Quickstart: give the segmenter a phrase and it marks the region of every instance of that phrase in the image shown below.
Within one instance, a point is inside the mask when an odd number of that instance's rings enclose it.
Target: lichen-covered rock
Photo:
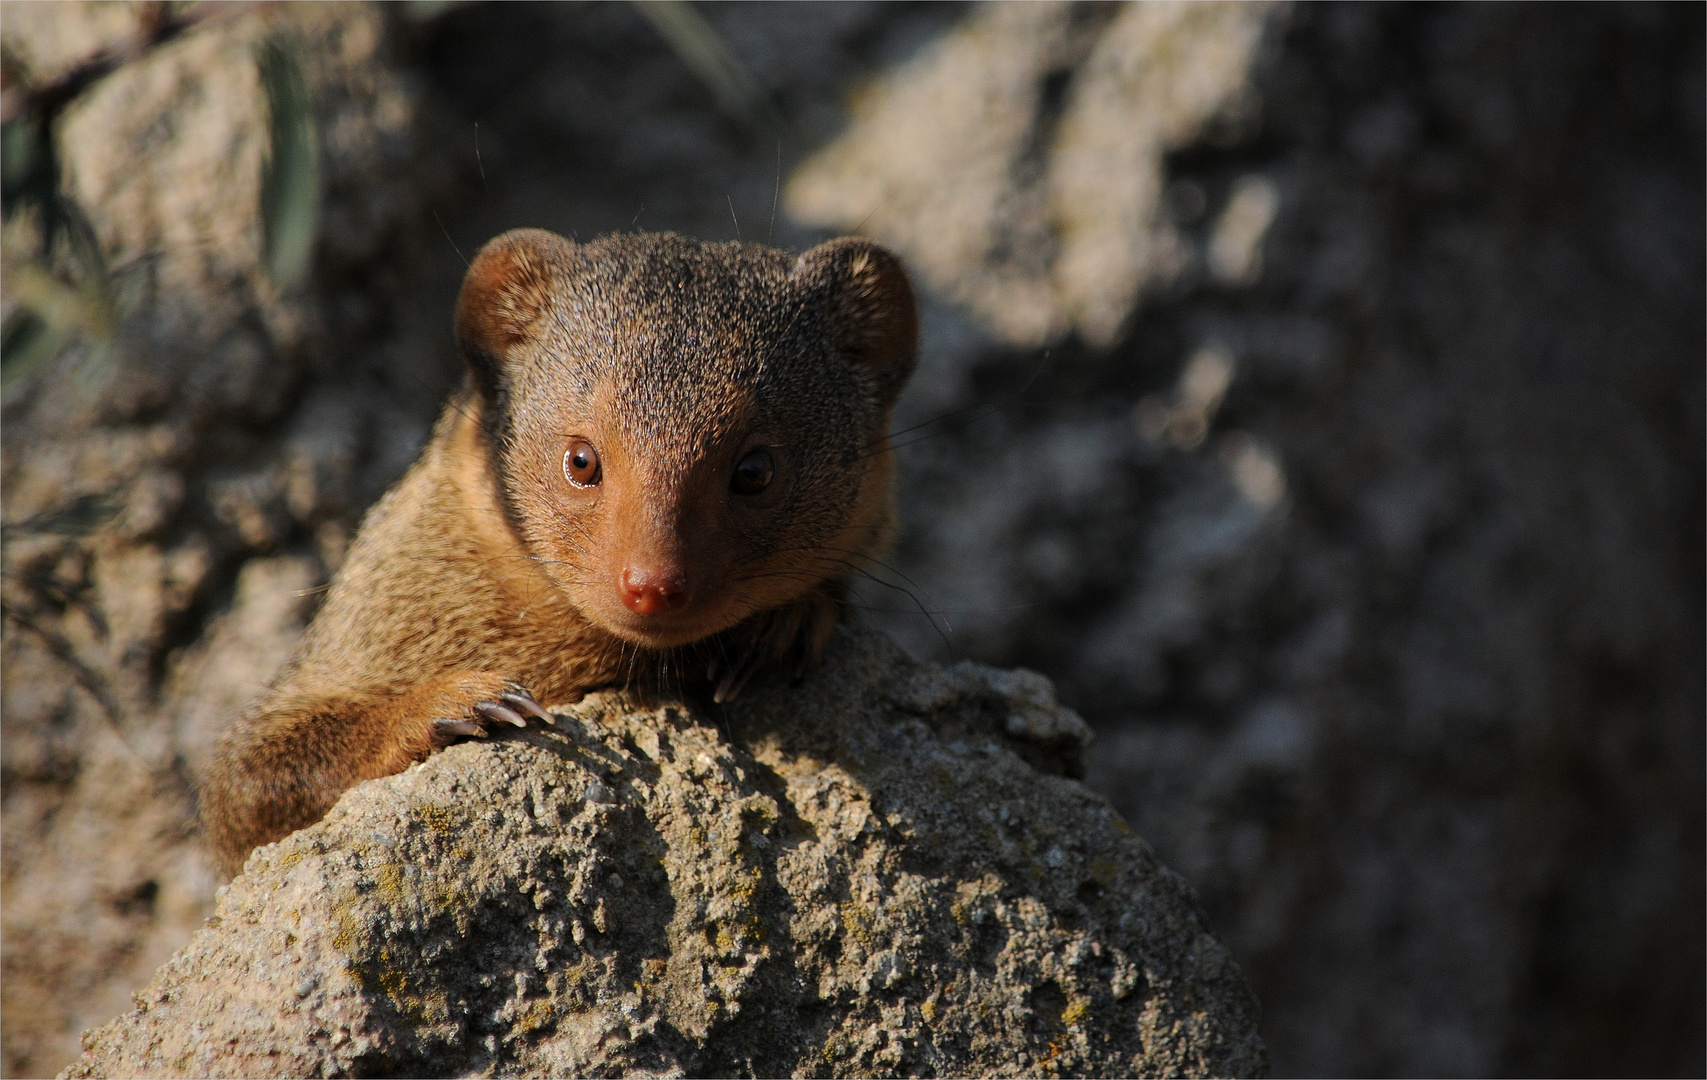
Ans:
[[[85,1036],[85,1055],[66,1075],[688,1074],[817,1075],[1251,1075],[1267,1063],[1243,975],[1203,925],[1189,891],[1103,801],[1072,780],[1036,770],[1022,756],[1069,767],[1090,733],[1038,676],[914,664],[878,634],[843,634],[803,687],[765,686],[725,710],[604,693],[559,711],[559,726],[452,748],[399,776],[352,789],[323,822],[258,851],[222,896],[217,914],[137,998],[137,1010]]]

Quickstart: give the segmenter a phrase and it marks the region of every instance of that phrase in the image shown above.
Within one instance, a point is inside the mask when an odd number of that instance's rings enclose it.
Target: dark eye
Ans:
[[[603,476],[598,455],[592,445],[584,440],[576,440],[566,452],[564,460],[564,473],[572,485],[584,488],[597,486]]]
[[[763,449],[754,449],[744,456],[735,468],[731,482],[731,488],[735,493],[745,495],[755,495],[765,490],[771,483],[774,477],[775,467],[773,459],[769,452]]]

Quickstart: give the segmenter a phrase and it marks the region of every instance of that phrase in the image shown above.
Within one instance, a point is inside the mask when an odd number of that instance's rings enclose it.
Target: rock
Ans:
[[[925,317],[921,366],[895,418],[923,441],[901,447],[896,577],[862,594],[863,615],[913,651],[1043,671],[1098,733],[1086,778],[1193,886],[1260,997],[1275,1070],[1286,1075],[1701,1075],[1703,1059],[1702,442],[1702,8],[1289,5],[1270,20],[1242,76],[1233,59],[1257,13],[1202,7],[1168,15],[1226,22],[1224,60],[1173,69],[1228,89],[1230,106],[1148,165],[1099,177],[1094,164],[1152,139],[1175,91],[1128,97],[1104,65],[1166,15],[1110,6],[712,5],[702,9],[800,135],[746,140],[632,4],[393,6],[382,21],[404,48],[342,61],[366,32],[309,37],[341,45],[304,73],[339,100],[384,110],[359,128],[322,111],[329,179],[315,301],[296,300],[311,346],[245,271],[214,283],[247,299],[152,289],[139,321],[169,336],[98,398],[109,426],[85,427],[70,378],[4,414],[5,611],[32,619],[0,634],[1,1073],[48,1076],[76,1058],[78,1031],[116,1015],[212,910],[213,892],[183,788],[161,783],[131,749],[163,747],[193,767],[227,700],[243,700],[290,645],[367,504],[407,466],[458,366],[446,322],[467,252],[502,228],[529,223],[584,237],[632,226],[803,248],[824,238],[790,214],[847,221],[909,250]],[[3,35],[42,79],[130,32],[146,6],[8,4]],[[70,149],[78,190],[102,236],[125,242],[109,263],[204,282],[200,253],[166,249],[165,203],[145,205],[147,229],[110,219],[140,201],[105,181],[94,141]],[[93,627],[125,545],[161,553],[118,668]],[[1148,276],[1114,346],[1080,347],[1127,299],[1123,276],[1066,275],[1057,240],[1098,259],[1144,255]],[[273,550],[249,547],[211,497],[248,490],[292,529]],[[980,58],[946,39],[994,17],[1077,29],[1046,64],[1023,35],[982,35]],[[416,110],[408,168],[347,134],[385,129],[396,102]],[[292,412],[257,428],[281,403],[247,335],[263,331],[298,387]],[[112,148],[174,206],[203,177],[160,173],[121,137]],[[250,401],[232,410],[218,378],[179,385],[228,343]],[[125,131],[195,139],[203,100],[179,118],[146,109]],[[244,18],[372,19],[358,6],[281,5]],[[65,535],[117,492],[116,542]],[[1013,347],[1018,325],[1071,329],[1050,353]],[[943,87],[955,110],[899,92],[901,79]],[[159,619],[206,554],[194,602]],[[181,41],[145,63],[182,66],[203,46]],[[182,310],[229,314],[254,300],[264,318],[183,320]],[[459,169],[460,186],[422,202],[438,168]],[[1081,100],[1121,119],[1079,127]],[[360,225],[380,209],[395,216],[383,235]],[[225,209],[253,218],[248,186]],[[988,248],[979,220],[1011,238]]]
[[[559,710],[559,726],[451,748],[400,775],[352,789],[321,823],[257,851],[189,945],[160,970],[131,1013],[84,1035],[85,1055],[65,1076],[178,1075],[958,1074],[1256,1075],[1266,1068],[1254,1001],[1237,966],[1204,927],[1189,889],[1103,801],[1074,781],[1035,770],[1022,760],[1031,738],[1082,749],[1089,732],[1036,674],[915,664],[878,633],[843,632],[822,668],[800,687],[765,685],[720,713],[608,692]]]
[[[1112,345],[1142,292],[1172,281],[1187,269],[1193,253],[1164,205],[1164,156],[1199,140],[1212,123],[1236,126],[1251,109],[1246,90],[1250,68],[1280,7],[1268,4],[1148,3],[1101,8],[1069,4],[987,5],[855,101],[850,130],[800,168],[787,187],[787,208],[802,222],[865,232],[899,249],[928,286],[970,308],[1004,339],[1017,344],[1047,343],[1073,332],[1099,346]]]
[[[861,229],[901,250],[928,300],[952,301],[972,327],[1010,346],[1067,335],[1050,350],[929,347],[895,426],[918,434],[898,451],[901,533],[888,565],[921,606],[953,615],[953,636],[870,588],[875,623],[913,651],[1042,670],[1099,734],[1087,779],[1191,882],[1265,1002],[1265,1036],[1282,1075],[1696,1075],[1705,1072],[1702,678],[1703,137],[1702,9],[1576,8],[1564,19],[1493,7],[1084,5],[980,5],[858,92],[847,125],[786,182],[783,205],[809,222]]]
[[[4,533],[0,802],[0,1074],[48,1076],[76,1058],[78,1031],[115,1013],[208,915],[217,883],[197,838],[191,777],[208,742],[287,656],[332,566],[321,559],[415,453],[456,360],[449,350],[414,349],[403,389],[376,380],[383,322],[443,332],[460,262],[437,297],[406,271],[378,268],[388,258],[407,268],[424,205],[453,182],[444,154],[424,152],[421,92],[397,63],[401,31],[382,8],[352,6],[253,9],[185,33],[98,81],[68,107],[57,128],[63,195],[80,207],[100,245],[120,314],[103,349],[75,345],[16,381],[8,358],[0,489]],[[261,270],[260,186],[269,120],[256,73],[256,46],[274,38],[293,44],[322,137],[322,224],[313,280],[287,296]],[[127,42],[156,10],[142,5],[66,4],[6,12],[9,89],[14,52],[38,82],[56,77],[105,46]],[[7,210],[0,305],[9,333],[38,240],[30,215]],[[381,312],[361,323],[350,310]]]

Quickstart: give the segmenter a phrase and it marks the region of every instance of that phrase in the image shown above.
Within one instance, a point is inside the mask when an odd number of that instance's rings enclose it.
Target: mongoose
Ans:
[[[907,275],[896,257],[864,239],[835,239],[796,257],[761,245],[699,242],[675,235],[615,235],[582,245],[541,230],[515,230],[488,242],[468,269],[455,309],[455,339],[468,371],[415,466],[371,509],[293,659],[223,737],[200,792],[203,824],[222,872],[234,874],[254,848],[317,821],[349,786],[398,772],[453,741],[548,715],[538,702],[567,703],[602,685],[701,679],[720,702],[767,664],[798,672],[817,659],[839,617],[848,576],[880,552],[894,519],[887,431],[893,406],[916,361],[918,314]]]

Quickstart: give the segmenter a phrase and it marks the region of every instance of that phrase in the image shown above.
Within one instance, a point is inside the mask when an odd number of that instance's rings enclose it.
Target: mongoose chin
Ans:
[[[583,245],[540,230],[513,230],[488,243],[469,268],[455,310],[455,336],[468,376],[446,407],[420,459],[369,513],[296,653],[263,695],[226,732],[200,792],[203,824],[223,872],[234,874],[252,849],[320,819],[344,790],[363,780],[393,774],[458,738],[484,737],[492,725],[550,718],[539,703],[565,704],[600,686],[702,678],[717,701],[732,698],[758,669],[779,665],[797,673],[816,661],[842,612],[847,578],[883,550],[894,522],[889,417],[916,360],[918,314],[907,275],[894,255],[862,239],[837,239],[798,255],[741,243],[705,244],[671,234],[614,235]]]

